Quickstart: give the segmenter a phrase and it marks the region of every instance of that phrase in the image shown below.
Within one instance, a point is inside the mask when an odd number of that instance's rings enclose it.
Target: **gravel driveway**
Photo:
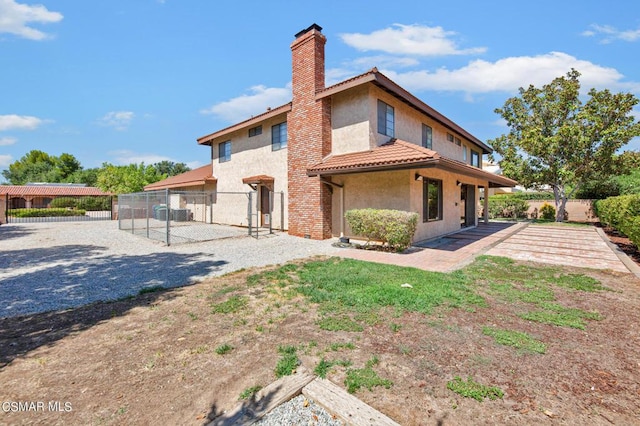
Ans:
[[[167,247],[163,244],[118,230],[116,221],[87,222],[12,224],[0,226],[0,318],[74,307],[102,300],[111,300],[137,294],[144,287],[161,286],[167,288],[188,285],[208,277],[217,276],[240,269],[282,263],[293,259],[319,255],[336,255],[340,250],[331,246],[331,241],[317,241],[277,234],[256,239],[247,236]]]

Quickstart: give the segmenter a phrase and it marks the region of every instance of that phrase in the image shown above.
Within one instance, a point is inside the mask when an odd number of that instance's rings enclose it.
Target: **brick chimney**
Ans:
[[[324,48],[326,40],[319,25],[313,24],[308,28],[297,33],[291,46],[292,54],[292,109],[288,116],[288,153],[288,202],[289,234],[316,239],[331,238],[331,194],[327,186],[321,183],[318,177],[308,177],[306,173],[307,168],[322,161],[331,151],[331,120],[329,99],[315,100],[315,93],[325,88],[325,75]]]

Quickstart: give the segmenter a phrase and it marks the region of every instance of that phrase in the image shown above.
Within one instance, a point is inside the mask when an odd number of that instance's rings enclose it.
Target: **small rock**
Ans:
[[[543,413],[547,416],[551,418],[554,418],[555,416],[555,414],[549,410],[544,410]]]

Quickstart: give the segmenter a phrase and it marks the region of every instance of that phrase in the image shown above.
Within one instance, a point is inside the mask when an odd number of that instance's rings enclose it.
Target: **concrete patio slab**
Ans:
[[[588,226],[580,227],[565,225],[539,225],[523,223],[492,222],[436,239],[415,243],[413,247],[401,254],[380,252],[369,250],[345,250],[339,255],[347,258],[412,267],[431,271],[446,272],[459,269],[472,262],[476,256],[483,254],[508,257],[517,260],[609,270],[625,273],[631,272],[640,277],[640,268],[615,246],[595,227]]]

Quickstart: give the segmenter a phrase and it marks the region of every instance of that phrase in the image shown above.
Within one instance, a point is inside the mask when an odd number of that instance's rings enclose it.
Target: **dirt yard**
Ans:
[[[302,364],[312,372],[321,360],[346,360],[358,369],[374,356],[379,360],[375,372],[394,385],[357,390],[356,396],[403,425],[442,424],[638,424],[640,420],[640,281],[630,274],[564,269],[562,273],[587,274],[609,289],[591,292],[554,287],[555,303],[600,313],[601,320],[587,320],[584,329],[557,326],[521,319],[526,304],[496,295],[489,282],[480,282],[475,289],[488,303],[475,309],[440,307],[427,314],[385,309],[371,321],[364,320],[362,331],[327,331],[318,326],[322,314],[317,306],[295,291],[295,286],[255,285],[251,278],[258,270],[238,272],[184,288],[155,292],[116,302],[99,303],[72,310],[0,320],[0,424],[204,424],[237,404],[241,392],[255,386],[265,386],[275,379],[274,370],[280,357],[278,346],[293,345]],[[544,355],[501,345],[482,332],[487,326],[524,331],[546,345]],[[478,401],[458,395],[446,387],[455,376],[503,389],[503,399]],[[348,368],[334,365],[326,377],[343,387]],[[246,306],[233,307],[232,300],[246,300]]]

